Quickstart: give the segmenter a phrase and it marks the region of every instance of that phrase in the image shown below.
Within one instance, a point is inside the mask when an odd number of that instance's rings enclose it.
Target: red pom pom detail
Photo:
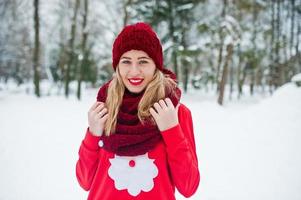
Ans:
[[[129,163],[129,164],[130,167],[134,167],[135,165],[135,161],[134,160],[130,160]]]

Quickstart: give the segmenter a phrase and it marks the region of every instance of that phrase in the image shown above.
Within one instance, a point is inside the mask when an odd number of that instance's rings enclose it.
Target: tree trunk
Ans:
[[[220,40],[219,53],[217,66],[217,70],[215,78],[216,84],[217,82],[217,93],[219,90],[219,84],[220,86],[219,80],[220,68],[222,61],[223,54],[222,56],[224,45],[224,37],[222,33],[223,29],[222,25],[221,27],[220,25],[219,34]],[[223,0],[223,7],[221,15],[221,21],[223,21],[225,19],[227,3],[227,0]]]
[[[242,80],[243,69],[242,64],[243,66],[243,60],[241,48],[241,44],[239,42],[238,44],[238,48],[237,46],[238,52],[238,58],[237,75],[236,79],[237,81],[237,85],[238,91],[237,98],[239,99],[242,94],[243,78]],[[239,21],[242,21],[242,11],[240,10],[238,10],[238,17],[237,17]],[[236,0],[235,3],[236,4],[238,4],[238,0]]]
[[[230,84],[229,99],[232,100],[233,87],[234,81],[234,76],[233,61],[233,57],[231,57],[230,63],[231,63],[230,67],[229,80],[230,78],[229,82]]]
[[[275,19],[274,2],[276,0],[271,0],[270,4],[271,8],[271,40],[270,45],[271,43],[270,52],[270,56],[269,73],[269,92],[271,93],[273,92],[274,78],[273,80],[274,74],[274,68],[275,64],[274,59],[274,46],[275,28]]]
[[[223,105],[223,101],[225,86],[227,82],[228,68],[229,61],[231,60],[233,52],[233,44],[228,44],[227,47],[227,54],[225,62],[223,69],[222,78],[220,84],[220,89],[219,93],[218,102],[220,105]]]
[[[292,57],[292,51],[294,47],[294,37],[295,21],[295,0],[291,0],[291,20],[290,35],[291,35],[290,38],[290,57]]]
[[[87,40],[88,34],[87,26],[88,8],[88,0],[84,0],[84,11],[83,16],[82,33],[82,41],[81,45],[82,53],[82,59],[80,64],[80,68],[78,74],[78,80],[77,97],[79,101],[81,98],[81,84],[83,79],[84,71],[86,70],[84,70],[86,63],[88,55],[86,47]]]
[[[243,72],[242,77],[239,81],[239,84],[240,88],[239,86],[240,94],[244,93],[243,92],[243,86],[245,82],[247,75],[247,73],[246,68],[247,70],[246,65],[243,69]]]
[[[174,67],[174,71],[179,80],[178,64],[177,59],[177,48],[175,44],[177,44],[176,38],[174,33],[175,31],[174,22],[173,24],[174,16],[174,10],[172,0],[168,0],[169,14],[169,34],[172,40],[173,45],[172,50],[172,59]]]
[[[275,56],[275,71],[273,79],[274,79],[274,83],[276,88],[280,86],[282,83],[281,77],[282,71],[279,66],[280,60],[280,26],[280,0],[277,0],[277,10],[276,27],[276,39]]]
[[[254,94],[254,90],[255,78],[255,73],[253,68],[251,71],[250,77],[251,75],[250,80],[250,94],[253,95]]]
[[[263,78],[263,71],[261,67],[258,67],[258,70],[256,70],[255,75],[255,81],[256,85],[260,87],[263,93],[264,91],[264,85],[262,80]]]
[[[251,62],[251,67],[250,80],[251,78],[250,85],[250,94],[252,95],[254,94],[255,80],[255,71],[257,67],[257,62],[255,62],[257,59],[257,48],[256,44],[257,30],[257,18],[258,14],[257,9],[257,5],[255,0],[253,0],[252,13],[253,17],[252,15],[253,30],[252,35],[253,55],[252,60],[249,60],[250,64]]]
[[[183,73],[183,77],[184,91],[186,93],[188,89],[189,73],[189,63],[186,58],[186,54],[187,46],[185,38],[186,37],[186,33],[185,28],[183,28],[182,33],[182,38],[181,45],[183,46],[184,50],[184,55],[182,59],[182,68],[184,69]]]
[[[300,40],[299,40],[301,33],[301,22],[300,22],[301,20],[298,21],[297,35],[296,40],[297,40],[296,43],[296,48],[295,46],[296,50],[296,54],[298,57],[297,62],[298,70],[297,68],[298,73],[301,73],[301,57],[300,55],[301,53],[298,52],[300,52],[299,50],[299,46]]]
[[[238,90],[238,94],[237,98],[239,99],[241,97],[242,93],[242,88],[243,82],[240,80],[242,80],[241,75],[243,71],[242,68],[242,59],[241,46],[242,45],[238,44],[238,53],[239,59],[237,69],[238,67],[237,72],[237,80]]]
[[[69,93],[69,89],[70,75],[71,67],[73,63],[74,55],[74,44],[76,28],[77,16],[79,5],[80,0],[76,0],[74,11],[74,13],[71,24],[71,30],[69,43],[69,47],[68,52],[69,50],[69,55],[67,67],[65,77],[65,95],[68,99]]]
[[[129,22],[130,17],[128,11],[127,12],[127,7],[131,5],[132,4],[132,0],[127,0],[123,6],[124,16],[123,22],[123,26],[126,26]]]
[[[39,56],[40,52],[39,35],[39,0],[34,0],[34,21],[35,39],[34,52],[33,59],[34,77],[35,95],[38,97],[40,97],[40,61]]]
[[[224,39],[221,35],[220,33],[221,43],[219,49],[218,62],[217,66],[217,70],[215,78],[215,81],[217,85],[217,92],[218,92],[220,88],[219,87],[219,82],[220,84],[219,80],[220,68],[222,61],[223,53],[222,55],[223,51],[224,43]]]

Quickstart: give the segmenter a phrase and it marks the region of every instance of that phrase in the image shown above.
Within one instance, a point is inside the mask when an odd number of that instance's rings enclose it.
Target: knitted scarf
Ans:
[[[135,156],[144,154],[155,147],[157,143],[161,141],[162,139],[160,132],[156,124],[152,123],[151,121],[147,121],[142,124],[138,117],[138,105],[144,93],[144,90],[140,93],[131,93],[129,90],[125,89],[122,102],[117,117],[117,121],[116,128],[115,132],[108,136],[102,135],[101,139],[103,142],[103,148],[108,151],[112,152],[120,156]],[[180,89],[177,87],[172,91],[165,88],[166,97],[170,98],[174,106],[178,104],[180,99],[181,93]],[[109,81],[100,88],[98,93],[97,100],[100,101],[105,102],[107,95],[107,91],[110,81]],[[163,72],[173,78],[175,78],[174,74],[170,74],[171,72],[164,69]]]

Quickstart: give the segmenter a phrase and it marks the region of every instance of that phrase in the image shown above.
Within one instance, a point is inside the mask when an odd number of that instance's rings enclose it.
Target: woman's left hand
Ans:
[[[169,98],[165,98],[165,99],[155,103],[151,109],[150,107],[150,112],[154,119],[160,131],[164,131],[177,125],[178,123],[178,115],[177,115],[179,104],[178,104],[176,108],[174,106],[172,102]]]

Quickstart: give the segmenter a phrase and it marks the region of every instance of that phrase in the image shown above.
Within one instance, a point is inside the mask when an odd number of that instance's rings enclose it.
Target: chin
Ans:
[[[128,90],[133,93],[139,93],[143,91],[144,87],[140,88],[139,86],[139,88],[127,87]]]
[[[134,89],[129,89],[130,92],[135,93],[139,93],[143,90],[141,89],[136,89],[132,90]]]

